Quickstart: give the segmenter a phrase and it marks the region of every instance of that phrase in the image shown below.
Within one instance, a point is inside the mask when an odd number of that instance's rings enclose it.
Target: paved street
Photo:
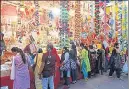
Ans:
[[[122,80],[117,79],[115,75],[115,72],[112,78],[110,78],[109,79],[108,74],[101,75],[97,75],[97,76],[90,79],[86,82],[82,79],[83,80],[79,80],[76,84],[71,84],[69,89],[129,89],[128,86],[128,76],[123,74],[122,78],[121,76]],[[63,87],[57,88],[59,89],[63,89],[64,85]]]

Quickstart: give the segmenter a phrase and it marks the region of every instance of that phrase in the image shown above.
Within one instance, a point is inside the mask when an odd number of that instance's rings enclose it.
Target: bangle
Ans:
[[[41,73],[37,74],[40,75],[41,75]]]

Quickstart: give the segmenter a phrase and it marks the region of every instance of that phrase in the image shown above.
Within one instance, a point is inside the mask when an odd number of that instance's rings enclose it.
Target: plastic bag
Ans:
[[[128,66],[127,61],[126,61],[123,67],[123,71],[124,73],[128,73]]]

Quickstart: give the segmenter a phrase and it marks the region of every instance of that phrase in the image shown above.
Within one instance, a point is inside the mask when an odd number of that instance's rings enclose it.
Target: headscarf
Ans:
[[[60,58],[57,52],[56,48],[53,48],[52,50],[52,54],[55,54],[56,56],[56,62],[57,66],[60,66]]]

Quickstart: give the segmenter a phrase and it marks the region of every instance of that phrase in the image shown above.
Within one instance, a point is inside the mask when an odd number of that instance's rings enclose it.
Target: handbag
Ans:
[[[32,68],[34,72],[37,64],[38,57],[38,53],[36,56],[36,63],[34,63],[32,67]]]
[[[15,65],[14,61],[14,57],[13,55],[12,63],[11,72],[10,79],[13,80],[15,79]]]

